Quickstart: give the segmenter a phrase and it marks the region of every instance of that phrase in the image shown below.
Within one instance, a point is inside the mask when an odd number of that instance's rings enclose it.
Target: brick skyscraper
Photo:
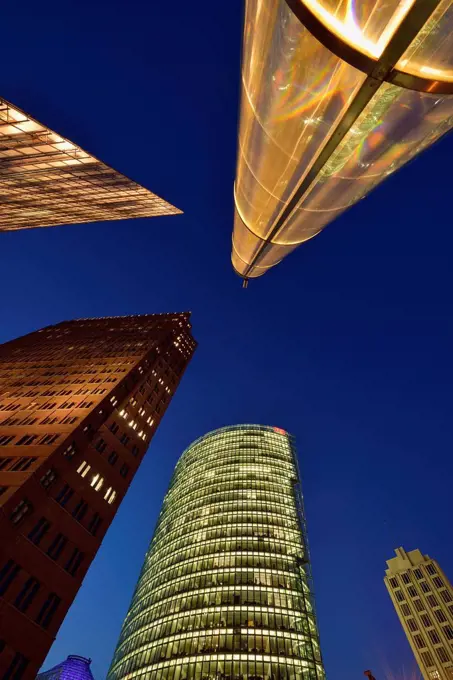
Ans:
[[[46,328],[0,346],[0,680],[33,680],[43,661],[139,465],[196,346],[192,337],[189,313],[164,314],[69,321]]]

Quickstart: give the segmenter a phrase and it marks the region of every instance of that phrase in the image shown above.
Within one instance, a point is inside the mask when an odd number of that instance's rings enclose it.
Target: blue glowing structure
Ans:
[[[69,655],[66,660],[49,670],[38,674],[36,680],[94,680],[90,667],[91,660],[77,655]]]

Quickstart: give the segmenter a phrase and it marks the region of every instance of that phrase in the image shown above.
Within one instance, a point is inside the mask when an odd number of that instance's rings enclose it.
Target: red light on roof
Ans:
[[[279,434],[286,435],[287,433],[286,431],[282,429],[277,427],[273,427],[274,432],[275,432]]]

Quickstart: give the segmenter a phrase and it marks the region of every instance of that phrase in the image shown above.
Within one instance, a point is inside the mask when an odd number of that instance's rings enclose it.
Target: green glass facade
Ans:
[[[255,425],[240,425],[216,430],[195,441],[183,454],[177,464],[121,633],[107,680],[145,679],[152,680],[322,680],[324,675],[313,603],[308,552],[296,454],[291,437],[279,428]]]

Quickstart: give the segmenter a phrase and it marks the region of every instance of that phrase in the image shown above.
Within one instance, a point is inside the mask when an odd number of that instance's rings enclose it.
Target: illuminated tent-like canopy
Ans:
[[[69,655],[66,660],[49,670],[37,675],[36,680],[94,680],[90,667],[91,660],[78,655]]]
[[[318,234],[327,224],[368,193],[375,186],[446,133],[453,125],[453,6],[451,0],[268,0],[247,0],[243,42],[242,87],[237,172],[235,186],[235,217],[232,260],[235,271],[246,279],[262,275],[300,244]]]

